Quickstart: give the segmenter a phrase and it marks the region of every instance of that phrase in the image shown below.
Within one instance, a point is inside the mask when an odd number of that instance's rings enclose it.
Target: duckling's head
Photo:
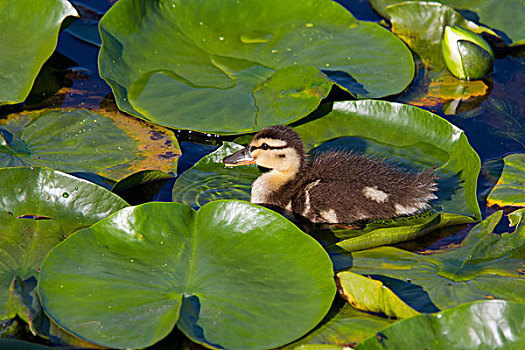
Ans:
[[[248,147],[229,156],[222,160],[228,166],[233,166],[251,164],[256,164],[262,167],[272,169],[284,173],[294,174],[298,172],[303,165],[305,158],[304,146],[298,134],[292,128],[281,125],[275,125],[263,129],[254,136]]]

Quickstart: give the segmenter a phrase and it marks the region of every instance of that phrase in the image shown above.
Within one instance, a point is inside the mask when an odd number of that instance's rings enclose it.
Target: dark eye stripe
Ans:
[[[250,151],[257,150],[255,149],[272,150],[276,150],[288,148],[290,146],[284,145],[286,146],[270,146],[266,144],[266,147],[260,146],[259,147],[253,146],[250,147]]]

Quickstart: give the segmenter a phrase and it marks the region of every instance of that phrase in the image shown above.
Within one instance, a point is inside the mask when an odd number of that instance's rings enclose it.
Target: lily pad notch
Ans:
[[[60,327],[90,342],[112,348],[142,348],[153,344],[165,337],[176,325],[192,340],[212,348],[258,349],[278,347],[299,338],[318,324],[328,311],[336,292],[332,264],[327,254],[317,242],[283,217],[267,209],[242,201],[215,201],[202,206],[198,212],[183,204],[154,202],[127,208],[85,229],[76,232],[56,247],[47,257],[41,268],[39,290],[44,310]]]

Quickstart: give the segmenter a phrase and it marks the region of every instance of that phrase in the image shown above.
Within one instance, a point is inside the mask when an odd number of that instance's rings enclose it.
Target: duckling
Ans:
[[[304,218],[314,223],[344,224],[403,216],[412,215],[429,209],[429,201],[438,197],[433,194],[437,190],[435,181],[437,177],[433,170],[408,172],[381,160],[354,153],[331,151],[312,157],[307,156],[301,138],[292,128],[280,125],[265,128],[255,135],[248,147],[224,158],[223,162],[228,166],[254,164],[270,170],[258,177],[252,185],[251,202],[271,207],[276,207]]]

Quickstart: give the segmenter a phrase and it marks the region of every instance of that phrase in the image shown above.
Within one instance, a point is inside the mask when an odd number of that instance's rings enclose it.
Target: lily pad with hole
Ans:
[[[31,305],[35,300],[34,295],[30,298],[26,298],[35,287],[36,283],[30,288],[21,282],[37,277],[40,265],[49,251],[57,244],[74,231],[86,227],[127,206],[127,203],[112,193],[94,184],[57,171],[45,168],[26,168],[0,168],[0,232],[0,322],[12,319],[21,308],[15,300],[9,303],[10,285],[14,281],[13,290],[23,288],[27,290],[12,296],[33,300],[22,304]],[[19,315],[32,325],[32,321],[28,320],[29,313]]]
[[[523,331],[525,324],[525,305],[502,300],[491,300],[489,301],[480,301],[459,305],[458,307],[430,315],[422,314],[396,323],[382,330],[358,345],[356,350],[386,349],[412,349],[416,343],[437,350],[460,349],[468,350],[483,349],[513,350],[525,347],[525,337]]]
[[[525,206],[525,154],[512,154],[506,156],[503,158],[504,164],[503,170],[500,178],[494,187],[490,192],[487,198],[487,205],[497,205],[501,207],[508,206]]]
[[[227,168],[222,161],[223,158],[245,147],[234,143],[224,142],[222,146],[215,151],[204,157],[200,160],[191,168],[182,173],[176,180],[172,192],[172,201],[188,205],[196,209],[210,201],[222,199],[236,199],[249,201],[251,185],[261,173],[259,169],[255,166],[248,166]]]
[[[142,169],[159,170],[166,172],[176,171],[177,160],[181,153],[176,139],[170,130],[116,113],[95,112],[88,110],[43,110],[10,115],[0,121],[0,167],[23,166],[45,166],[67,172],[87,172],[94,173],[114,181],[119,180]]]
[[[328,312],[336,291],[330,258],[318,243],[283,217],[267,209],[242,201],[215,201],[202,206],[198,212],[183,204],[154,202],[124,209],[106,219],[73,234],[50,253],[42,265],[39,284],[39,292],[44,310],[52,320],[69,332],[96,344],[117,348],[140,348],[153,344],[166,336],[176,325],[192,340],[213,348],[246,349],[262,349],[280,346],[299,338],[313,328]]]
[[[515,232],[499,234],[493,233],[502,216],[502,212],[498,211],[482,222],[473,227],[459,247],[449,251],[432,254],[418,254],[391,247],[383,247],[352,253],[353,265],[350,271],[375,278],[382,281],[386,286],[393,289],[409,306],[426,298],[426,303],[441,309],[454,307],[462,303],[478,300],[501,299],[521,303],[525,303],[525,279],[523,275],[525,251],[525,229],[518,219],[523,216],[524,210],[513,213],[513,222],[516,226]],[[395,287],[396,282],[399,286],[406,283],[422,288],[421,293],[404,296]]]
[[[77,10],[66,0],[50,0],[45,2],[29,0],[19,0],[15,1],[4,0],[0,2],[0,33],[2,33],[2,54],[0,58],[0,105],[23,102],[28,95],[35,79],[44,63],[51,55],[55,49],[61,23],[67,16],[77,16]]]
[[[376,23],[359,21],[340,5],[330,0],[280,1],[191,0],[150,2],[141,0],[121,0],[110,9],[100,22],[102,45],[99,57],[100,74],[112,88],[119,108],[129,113],[170,127],[225,134],[238,134],[256,131],[271,124],[286,124],[299,119],[313,111],[335,84],[359,98],[378,98],[399,93],[407,87],[415,75],[412,54],[399,39]]]

